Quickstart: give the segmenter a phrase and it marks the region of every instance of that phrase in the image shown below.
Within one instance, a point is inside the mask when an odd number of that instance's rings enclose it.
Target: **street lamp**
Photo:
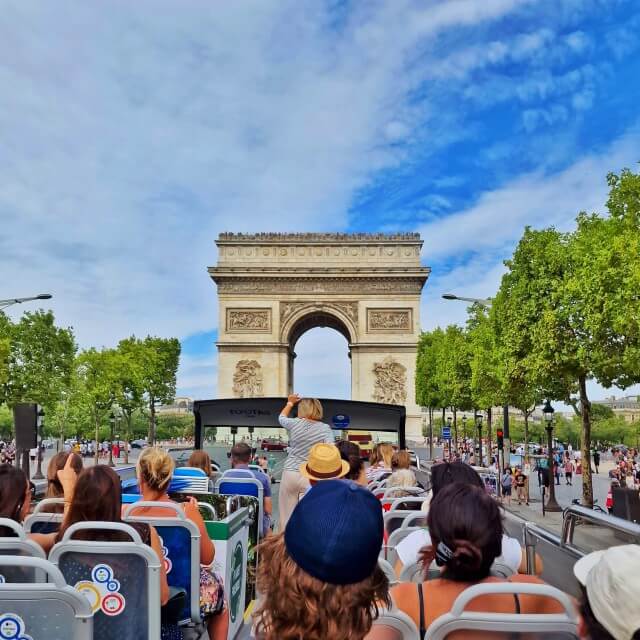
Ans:
[[[110,421],[110,431],[109,454],[109,460],[108,464],[111,468],[115,466],[113,459],[113,440],[116,420],[116,416],[113,410],[110,414],[109,423]]]
[[[491,299],[485,299],[466,297],[459,296],[450,293],[442,294],[442,298],[446,300],[453,300],[462,301],[479,304],[485,307],[491,307],[492,302]]]
[[[45,478],[42,472],[42,428],[44,424],[44,411],[42,407],[38,407],[36,427],[37,426],[36,432],[37,454],[37,468],[35,473],[32,478],[34,480],[41,480]]]
[[[478,456],[478,466],[483,466],[483,457],[482,434],[482,427],[483,417],[481,413],[476,413],[475,418],[478,436],[479,455]]]
[[[52,298],[52,294],[39,294],[36,296],[19,298],[7,299],[0,299],[0,309],[3,309],[15,304],[20,304],[26,302],[38,300],[47,300]]]
[[[548,445],[548,460],[549,482],[549,497],[544,511],[555,512],[562,512],[561,506],[557,503],[555,495],[555,487],[553,469],[554,460],[553,459],[553,423],[555,410],[551,405],[548,398],[542,410],[546,426]]]

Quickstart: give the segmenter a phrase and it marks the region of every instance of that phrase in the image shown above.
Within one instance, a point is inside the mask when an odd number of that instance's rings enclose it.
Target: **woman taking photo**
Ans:
[[[300,472],[300,466],[307,461],[309,451],[314,444],[321,443],[334,444],[334,437],[330,427],[322,421],[323,411],[321,403],[316,399],[302,398],[297,394],[288,395],[288,401],[281,412],[279,420],[281,426],[287,430],[289,438],[288,453],[284,463],[279,493],[279,511],[280,515],[279,530],[284,531],[290,516],[299,500],[299,496],[307,491],[309,487],[309,482]],[[297,418],[290,418],[289,413],[298,404]]]

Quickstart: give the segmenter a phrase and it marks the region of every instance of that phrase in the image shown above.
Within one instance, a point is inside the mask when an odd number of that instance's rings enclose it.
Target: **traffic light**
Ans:
[[[498,449],[501,450],[504,448],[504,433],[502,429],[498,429],[497,431],[497,435]]]

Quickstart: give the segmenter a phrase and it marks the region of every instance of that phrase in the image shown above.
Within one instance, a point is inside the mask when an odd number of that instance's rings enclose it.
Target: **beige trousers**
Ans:
[[[283,470],[279,491],[279,532],[284,531],[287,523],[302,494],[306,492],[310,485],[308,480],[297,471]]]

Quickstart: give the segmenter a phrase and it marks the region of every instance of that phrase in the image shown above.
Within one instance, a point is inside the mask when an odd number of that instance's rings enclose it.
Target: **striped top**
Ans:
[[[335,440],[331,428],[325,423],[304,418],[290,418],[280,415],[279,419],[280,425],[288,431],[289,439],[288,454],[283,466],[283,471],[294,471],[299,472],[300,465],[307,461],[310,449],[315,443],[325,443],[334,444]]]

